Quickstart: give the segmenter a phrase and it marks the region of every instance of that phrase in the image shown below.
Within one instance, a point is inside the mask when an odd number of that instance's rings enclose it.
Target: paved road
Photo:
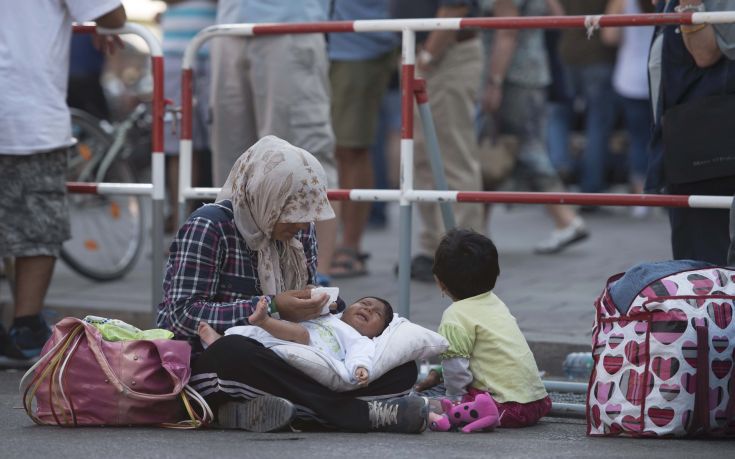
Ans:
[[[485,457],[520,458],[578,458],[599,457],[607,459],[618,458],[698,458],[713,457],[726,458],[735,456],[735,441],[691,440],[648,441],[619,438],[587,438],[583,421],[564,419],[544,419],[538,426],[522,429],[501,429],[492,433],[469,434],[426,432],[420,435],[323,433],[291,433],[259,434],[236,431],[205,430],[197,431],[177,431],[155,428],[85,428],[73,429],[35,426],[20,408],[17,387],[21,373],[0,370],[0,456],[6,459],[39,457],[56,458],[237,458],[279,459],[286,458],[402,458],[411,457],[454,458]]]

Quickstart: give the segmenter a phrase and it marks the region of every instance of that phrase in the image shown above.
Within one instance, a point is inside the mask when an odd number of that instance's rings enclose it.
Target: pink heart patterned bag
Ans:
[[[193,428],[203,425],[211,420],[211,411],[202,398],[187,385],[190,375],[190,347],[188,342],[162,339],[151,340],[106,341],[95,326],[75,318],[65,318],[55,325],[52,335],[43,348],[40,359],[23,377],[20,390],[26,412],[36,424],[68,426],[162,425],[166,427]],[[200,407],[201,415],[193,409],[190,400],[197,402]],[[179,423],[186,415],[188,419]]]

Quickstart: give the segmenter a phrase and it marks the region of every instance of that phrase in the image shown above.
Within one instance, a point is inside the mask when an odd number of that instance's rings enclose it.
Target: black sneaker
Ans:
[[[13,342],[2,324],[0,324],[0,368],[27,368],[37,361],[37,357],[33,358],[27,358],[23,353]]]
[[[22,326],[21,327],[11,326],[9,334],[11,344],[20,354],[22,358],[29,359],[35,359],[39,356],[44,345],[51,335],[51,330],[43,321],[43,327],[35,331],[28,327]]]
[[[291,402],[283,398],[272,396],[262,396],[248,401],[234,402],[228,402],[218,407],[217,420],[217,426],[226,429],[239,429],[254,432],[270,432],[282,430],[290,425],[297,411]]]
[[[424,397],[410,396],[378,401],[372,401],[368,402],[371,430],[376,431],[398,433],[421,433],[426,429],[429,409],[428,399]]]

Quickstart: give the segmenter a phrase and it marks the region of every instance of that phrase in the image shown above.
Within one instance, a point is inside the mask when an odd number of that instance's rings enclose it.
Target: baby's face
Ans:
[[[385,329],[385,318],[386,314],[385,305],[380,301],[374,298],[366,297],[347,307],[342,315],[341,320],[353,327],[362,335],[371,338],[378,336]]]

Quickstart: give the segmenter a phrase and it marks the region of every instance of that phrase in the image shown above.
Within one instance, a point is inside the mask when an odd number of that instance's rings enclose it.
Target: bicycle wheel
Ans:
[[[144,225],[142,196],[69,194],[69,205],[72,238],[64,243],[61,253],[62,260],[75,271],[84,276],[97,281],[108,281],[121,278],[135,265],[143,244]],[[90,115],[72,110],[72,130],[78,142],[70,151],[67,179],[71,181],[96,182],[103,156],[110,154],[111,138]],[[101,182],[124,183],[135,183],[135,177],[125,160],[115,159],[104,174]]]

